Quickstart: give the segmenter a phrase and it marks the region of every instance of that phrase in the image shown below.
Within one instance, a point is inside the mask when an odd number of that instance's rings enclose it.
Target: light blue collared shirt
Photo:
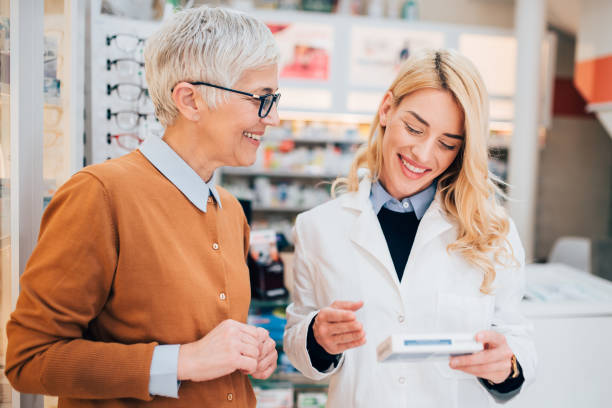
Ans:
[[[211,194],[221,209],[221,203],[215,186],[206,182],[167,144],[161,139],[157,137],[149,137],[140,145],[139,150],[168,180],[174,184],[181,193],[194,205],[203,212],[206,212],[208,198]]]
[[[377,216],[382,207],[395,212],[410,212],[414,211],[417,219],[421,219],[433,201],[434,199],[437,187],[437,182],[435,181],[428,187],[422,191],[399,201],[388,193],[378,180],[372,184],[370,195],[370,200],[372,204],[374,212]]]
[[[197,173],[167,144],[161,139],[157,137],[148,137],[139,148],[140,152],[195,206],[204,213],[207,209],[208,197],[212,195],[217,204],[221,209],[221,202],[214,184],[203,181]],[[178,358],[180,344],[172,345],[157,345],[154,350],[150,371],[149,394],[177,398],[180,384],[177,378]]]

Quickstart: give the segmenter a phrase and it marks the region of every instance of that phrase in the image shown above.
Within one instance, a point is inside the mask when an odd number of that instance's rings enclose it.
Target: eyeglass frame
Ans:
[[[190,82],[188,81],[180,81],[188,83],[192,85],[201,85],[208,86],[219,89],[232,92],[251,97],[258,100],[260,104],[258,112],[258,116],[263,119],[267,117],[271,111],[275,103],[278,105],[281,95],[280,93],[273,94],[271,93],[262,95],[258,95],[225,87],[205,82],[199,81]],[[262,116],[262,112],[265,101],[267,97],[272,97],[272,101],[266,113]],[[176,86],[171,89],[172,93]]]
[[[146,40],[145,38],[142,38],[136,35],[127,33],[118,33],[110,36],[106,35],[106,46],[110,46],[113,40],[117,41],[117,38],[123,36],[127,37],[131,37],[137,40],[134,50],[127,50],[123,49],[118,46],[116,47],[119,49],[125,52],[132,52],[137,49],[140,44],[144,44]]]
[[[130,101],[137,101],[142,98],[142,97],[144,93],[145,97],[149,97],[148,87],[147,89],[143,87],[138,84],[126,82],[122,82],[124,83],[117,83],[113,85],[109,84],[107,84],[107,95],[111,95],[113,91],[116,91],[119,98],[123,100]],[[122,85],[128,85],[132,86],[137,87],[141,90],[138,96],[134,99],[133,100],[129,99],[121,98],[119,95],[119,86],[121,86]]]
[[[112,143],[112,139],[115,139],[117,145],[123,149],[126,150],[131,150],[124,145],[118,140],[122,137],[128,137],[137,140],[139,145],[145,140],[136,134],[132,132],[127,132],[125,133],[117,133],[115,134],[107,133],[107,142],[109,145]]]
[[[144,68],[144,62],[139,61],[133,58],[120,58],[112,60],[107,58],[106,63],[107,71],[111,71],[111,66],[114,65],[116,66],[118,62],[125,61],[127,61],[138,64],[139,68]]]
[[[115,117],[115,121],[118,127],[123,130],[129,131],[137,128],[140,124],[141,117],[146,121],[148,120],[149,116],[153,117],[157,122],[158,120],[154,113],[143,113],[133,110],[123,110],[114,112],[109,108],[107,108],[106,115],[108,121],[111,121],[113,116]],[[122,113],[129,113],[137,116],[137,118],[135,126],[128,128],[121,127],[117,120],[118,115]]]

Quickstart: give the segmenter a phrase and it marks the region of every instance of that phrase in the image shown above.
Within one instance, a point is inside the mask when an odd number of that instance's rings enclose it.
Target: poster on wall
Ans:
[[[444,46],[445,37],[443,33],[427,31],[414,31],[398,28],[354,26],[352,32],[350,71],[350,84],[357,86],[388,87],[399,70],[401,63],[417,50],[425,48],[440,48]]]
[[[296,22],[284,24],[269,23],[267,24],[274,35],[281,51],[280,72],[280,79],[286,79],[329,81],[330,67],[334,36],[334,31],[332,25]]]
[[[517,44],[516,39],[510,36],[498,36],[475,34],[461,34],[459,38],[459,51],[473,62],[482,76],[489,94],[493,96],[512,97],[515,91],[516,63]]]

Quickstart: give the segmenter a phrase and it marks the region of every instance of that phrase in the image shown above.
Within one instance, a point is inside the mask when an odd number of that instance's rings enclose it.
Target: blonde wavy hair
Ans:
[[[497,202],[497,196],[504,196],[498,186],[502,181],[489,172],[487,140],[489,135],[488,96],[482,79],[476,68],[467,58],[452,50],[426,50],[412,56],[402,65],[400,71],[388,90],[392,93],[394,106],[399,105],[403,98],[413,92],[426,88],[445,90],[451,93],[463,111],[465,140],[455,160],[439,178],[437,197],[448,219],[456,224],[458,232],[456,241],[447,246],[447,251],[458,251],[467,262],[482,270],[484,275],[480,289],[481,293],[489,294],[496,275],[495,264],[514,266],[518,264],[507,238],[510,226],[509,219],[504,208]],[[382,146],[385,130],[380,124],[378,112],[372,122],[368,143],[358,151],[352,163],[348,177],[336,179],[332,186],[332,193],[343,191],[357,191],[359,182],[358,169],[368,168],[373,181],[378,180],[383,164]]]

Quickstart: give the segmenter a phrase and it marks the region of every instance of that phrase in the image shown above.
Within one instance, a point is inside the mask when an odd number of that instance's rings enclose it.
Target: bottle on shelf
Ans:
[[[413,21],[419,20],[419,13],[417,0],[405,0],[402,7],[402,19]]]

